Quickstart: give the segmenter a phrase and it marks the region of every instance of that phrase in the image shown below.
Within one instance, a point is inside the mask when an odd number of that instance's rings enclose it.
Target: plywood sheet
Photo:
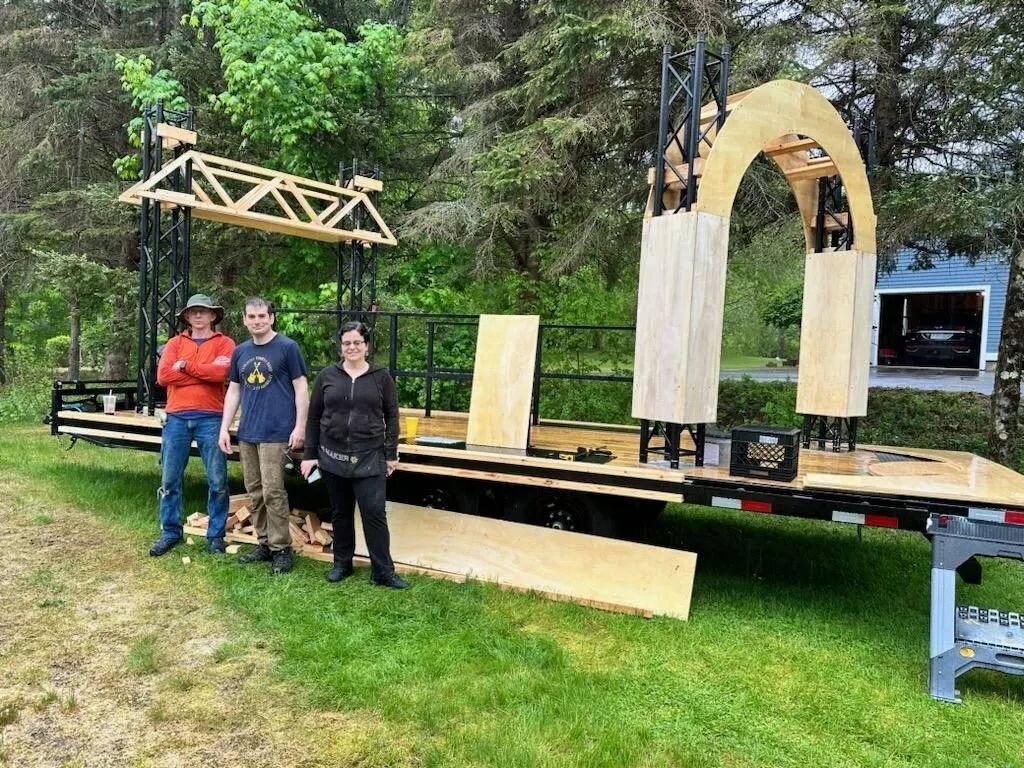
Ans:
[[[528,442],[530,413],[539,323],[539,317],[534,315],[525,316],[481,315],[479,325],[466,439],[468,444],[501,448],[525,450]]]
[[[869,472],[872,476],[883,477],[899,477],[910,478],[945,475],[954,475],[960,472],[960,468],[946,463],[934,461],[897,461],[877,462],[869,466]]]
[[[872,304],[877,256],[855,250],[807,254],[805,275],[796,409],[798,413],[840,417],[860,417],[866,415],[869,367]]]
[[[535,591],[601,607],[686,619],[689,613],[696,562],[696,554],[659,547],[388,502],[388,512],[392,557],[397,562],[453,573],[517,589]],[[357,553],[366,554],[361,525],[357,525]]]
[[[716,421],[728,238],[728,218],[705,213],[683,212],[649,219],[644,222],[638,300],[632,412],[633,417],[677,423],[706,423]]]

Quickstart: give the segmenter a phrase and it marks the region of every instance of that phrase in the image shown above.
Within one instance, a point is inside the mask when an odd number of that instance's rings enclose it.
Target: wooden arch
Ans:
[[[797,403],[798,413],[845,418],[866,415],[872,303],[876,263],[875,216],[865,169],[851,133],[831,104],[812,87],[791,81],[775,81],[727,99],[728,119],[695,161],[700,183],[694,210],[648,218],[644,223],[638,303],[632,415],[636,418],[683,424],[709,423],[716,421],[729,224],[734,199],[743,175],[761,152],[773,159],[791,185],[801,212],[807,246]],[[843,179],[852,219],[854,239],[851,250],[817,252],[813,250],[819,178],[837,175]],[[668,200],[679,193],[679,183],[668,182],[661,192]],[[699,117],[704,125],[715,118],[705,108]]]
[[[765,84],[745,93],[730,111],[728,120],[715,137],[705,156],[696,209],[728,218],[742,177],[758,154],[764,152],[775,161],[791,186],[801,211],[808,252],[813,250],[813,225],[817,209],[817,178],[827,175],[839,175],[843,181],[854,226],[853,250],[876,253],[876,219],[864,164],[849,129],[835,109],[815,88],[794,81],[780,80]],[[809,150],[821,147],[828,156],[817,162],[809,156]]]

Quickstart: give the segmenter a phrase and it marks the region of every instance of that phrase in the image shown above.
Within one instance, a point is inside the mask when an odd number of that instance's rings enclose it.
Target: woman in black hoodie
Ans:
[[[398,466],[399,412],[395,385],[388,370],[366,361],[371,333],[363,323],[351,322],[342,326],[339,347],[341,361],[321,371],[314,383],[306,427],[305,447],[301,470],[305,478],[318,466],[326,484],[332,508],[334,565],[325,578],[334,584],[353,574],[352,562],[355,548],[354,509],[358,502],[371,563],[371,583],[403,590],[409,585],[394,573],[385,509],[386,479]]]

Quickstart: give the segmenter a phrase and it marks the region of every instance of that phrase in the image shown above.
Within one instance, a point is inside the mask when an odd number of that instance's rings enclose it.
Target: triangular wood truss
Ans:
[[[356,176],[353,188],[345,188],[190,150],[166,164],[148,179],[132,186],[119,197],[119,201],[139,205],[145,197],[165,204],[191,208],[194,217],[327,242],[357,242],[397,245],[396,239],[367,195],[365,190],[379,190],[382,186],[378,180]],[[178,171],[186,168],[189,162],[192,170],[191,192],[186,193],[160,187],[174,181]],[[378,230],[347,229],[342,226],[361,210],[363,221],[374,221]]]

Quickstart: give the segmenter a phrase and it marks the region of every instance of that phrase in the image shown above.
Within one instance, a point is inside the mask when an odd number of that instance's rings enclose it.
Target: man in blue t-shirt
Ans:
[[[231,454],[229,428],[240,403],[241,413],[237,434],[246,490],[250,498],[254,527],[259,541],[257,548],[239,559],[240,563],[271,562],[271,573],[282,574],[291,570],[293,562],[289,524],[289,507],[284,484],[284,466],[291,461],[289,450],[302,448],[309,401],[306,363],[296,342],[274,330],[275,313],[269,301],[259,297],[251,297],[245,301],[244,324],[253,338],[236,347],[231,359],[229,380],[219,438],[220,449]]]

